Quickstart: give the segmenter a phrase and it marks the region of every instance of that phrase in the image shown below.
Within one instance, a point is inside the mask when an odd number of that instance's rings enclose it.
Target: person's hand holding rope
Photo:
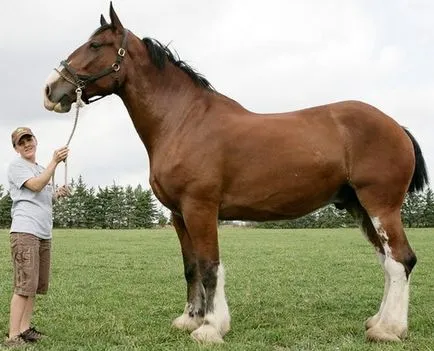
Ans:
[[[68,146],[64,146],[54,151],[53,155],[52,160],[56,165],[63,161],[66,163],[67,158],[68,156],[69,150]],[[71,193],[68,185],[64,183],[64,185],[55,190],[54,194],[53,195],[54,200],[57,200],[64,197],[69,196]],[[53,175],[53,180],[54,178],[54,173]]]
[[[63,185],[56,190],[54,195],[54,199],[57,200],[61,198],[67,197],[67,196],[71,195],[71,193],[69,188],[67,185]]]
[[[69,152],[69,148],[66,146],[64,146],[54,151],[53,157],[52,160],[57,164],[61,162],[61,161],[65,161],[67,157]]]

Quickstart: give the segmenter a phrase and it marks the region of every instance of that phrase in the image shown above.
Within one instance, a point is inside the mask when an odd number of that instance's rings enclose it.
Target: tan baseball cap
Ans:
[[[13,131],[11,136],[12,144],[15,147],[16,144],[21,138],[22,137],[26,135],[34,136],[34,135],[30,128],[26,127],[18,127]]]

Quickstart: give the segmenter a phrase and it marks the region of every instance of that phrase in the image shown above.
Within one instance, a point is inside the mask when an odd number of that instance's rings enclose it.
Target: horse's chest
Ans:
[[[174,211],[178,211],[179,203],[179,198],[174,190],[174,186],[168,180],[163,177],[159,177],[151,174],[150,184],[154,194],[161,203],[169,209]]]

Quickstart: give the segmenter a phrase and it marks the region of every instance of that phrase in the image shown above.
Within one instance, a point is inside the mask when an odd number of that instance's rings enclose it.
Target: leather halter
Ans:
[[[63,78],[75,86],[79,89],[84,91],[87,85],[96,81],[114,72],[118,72],[120,68],[121,63],[126,53],[127,37],[128,33],[128,29],[125,28],[121,45],[117,52],[117,56],[115,62],[111,66],[104,69],[96,74],[89,75],[85,75],[77,73],[76,69],[70,66],[66,60],[62,60],[60,64],[64,67],[71,77],[66,76],[64,73],[56,69],[56,70],[61,76]],[[102,98],[102,96],[92,100],[87,99],[87,103],[91,103],[96,101]],[[114,91],[117,88],[119,83],[116,76]]]

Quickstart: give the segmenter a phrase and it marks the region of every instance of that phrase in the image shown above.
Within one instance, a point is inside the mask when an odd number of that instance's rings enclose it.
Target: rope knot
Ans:
[[[77,98],[76,99],[76,105],[77,109],[86,106],[81,98],[82,94],[82,89],[79,87],[75,90]]]

